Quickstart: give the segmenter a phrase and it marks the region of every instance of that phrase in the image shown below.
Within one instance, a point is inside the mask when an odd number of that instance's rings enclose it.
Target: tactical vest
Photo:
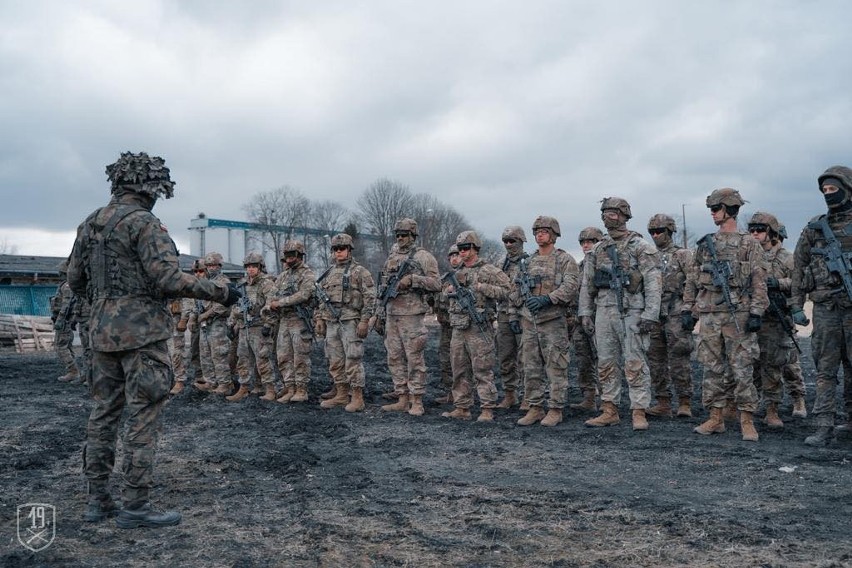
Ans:
[[[804,271],[802,286],[803,292],[809,292],[819,289],[835,289],[840,288],[844,285],[838,275],[829,270],[825,256],[811,253],[810,262]],[[833,221],[829,217],[829,225],[844,254],[852,253],[852,215],[847,214]],[[806,229],[810,234],[808,240],[811,244],[811,249],[826,247],[826,240],[821,230],[814,222],[827,217],[823,215],[813,220],[807,225]]]
[[[87,295],[90,301],[98,299],[115,299],[131,296],[159,296],[157,289],[148,280],[137,254],[127,254],[122,249],[120,240],[111,238],[113,231],[120,222],[133,213],[148,210],[136,205],[118,204],[102,226],[95,224],[106,207],[99,210],[89,218],[87,226],[87,245],[84,249],[84,263],[87,279]],[[124,262],[119,262],[120,257]],[[128,262],[128,258],[134,259]]]
[[[714,239],[717,261],[729,263],[731,268],[728,286],[733,290],[738,290],[741,294],[750,290],[752,266],[749,257],[750,248],[743,245],[745,239],[753,239],[750,235],[739,233],[725,233],[735,235],[739,237],[728,242],[720,243]],[[712,258],[705,244],[699,244],[696,253],[699,257],[701,268],[698,281],[701,288],[718,292],[722,290],[713,284],[711,271],[712,263]],[[706,238],[714,238],[715,233],[711,233]]]

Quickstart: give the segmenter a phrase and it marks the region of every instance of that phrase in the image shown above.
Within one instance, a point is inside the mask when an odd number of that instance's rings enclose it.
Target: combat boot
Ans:
[[[541,421],[545,416],[545,412],[541,406],[536,406],[530,405],[529,409],[525,415],[517,421],[517,424],[523,426],[528,426],[536,423]]]
[[[169,394],[171,395],[175,395],[179,394],[184,391],[185,385],[184,381],[176,381]]]
[[[441,405],[452,404],[454,399],[452,393],[452,391],[448,391],[446,395],[439,397],[435,399],[435,403]]]
[[[737,421],[737,409],[736,405],[734,401],[728,400],[723,410],[722,415],[723,420],[728,421]]]
[[[118,514],[116,518],[116,526],[120,528],[127,529],[142,527],[158,527],[171,526],[179,524],[181,520],[181,514],[173,511],[159,511],[154,509],[148,502],[140,507],[133,509],[122,509]]]
[[[493,422],[493,412],[492,408],[482,408],[476,422]]]
[[[648,430],[649,426],[646,417],[646,411],[643,409],[633,409],[632,414],[632,427],[634,431],[641,431]]]
[[[527,399],[525,394],[519,407],[519,410],[524,411],[529,411],[531,407],[530,404]]]
[[[275,401],[277,397],[275,389],[274,384],[270,383],[264,386],[265,390],[265,394],[259,399],[269,401]]]
[[[392,392],[386,392],[381,395],[383,399],[388,400],[398,400],[400,396],[400,394],[395,391],[390,391]]]
[[[209,392],[215,389],[216,387],[205,381],[201,381],[197,380],[192,385],[197,389],[205,392]]]
[[[588,390],[583,392],[583,398],[581,402],[572,404],[569,405],[569,408],[577,410],[593,412],[597,410],[596,402],[595,401],[596,395],[594,390]]]
[[[496,408],[501,409],[509,409],[513,407],[517,403],[517,399],[514,391],[505,391],[503,400],[498,404],[497,403]]]
[[[238,402],[248,397],[250,393],[248,386],[241,384],[238,390],[233,394],[224,398],[230,402]],[[274,389],[273,391],[273,400],[274,398]],[[266,400],[272,400],[271,398]]]
[[[651,408],[647,409],[646,413],[652,416],[669,418],[672,417],[671,397],[659,396],[657,399],[657,404]]]
[[[472,416],[470,411],[468,408],[464,408],[457,407],[453,411],[449,411],[442,413],[442,417],[463,420],[470,420]]]
[[[695,432],[704,435],[709,435],[715,433],[725,433],[725,425],[723,417],[723,409],[720,407],[711,407],[710,412],[710,418],[692,430]]]
[[[816,432],[810,436],[807,437],[804,442],[806,445],[818,447],[826,446],[833,440],[834,430],[833,426],[824,424],[818,424]]]
[[[285,385],[285,386],[276,402],[281,403],[289,403],[292,398],[295,394],[296,390],[294,385]]]
[[[794,399],[794,402],[792,416],[795,418],[806,418],[808,414],[806,408],[804,397],[799,396]]]
[[[603,401],[601,407],[601,414],[595,418],[587,420],[584,424],[589,427],[602,427],[619,424],[620,423],[620,419],[617,408],[613,402],[609,401]]]
[[[70,382],[78,378],[78,373],[74,372],[69,372],[64,375],[59,377],[57,380],[60,382]]]
[[[253,387],[250,392],[250,394],[261,395],[259,394],[263,394],[266,392],[264,386],[258,381],[256,382],[255,382]]]
[[[226,382],[228,383],[223,383],[218,385],[215,390],[212,390],[213,394],[219,394],[226,395],[230,394],[233,386],[231,382]]]
[[[757,431],[754,426],[753,419],[753,414],[750,412],[740,410],[740,421],[742,436],[742,440],[747,441],[753,441],[755,442],[759,440],[759,436]]]
[[[363,397],[363,387],[351,387],[351,398],[349,402],[345,407],[344,410],[348,412],[357,412],[365,410],[365,403]]]
[[[838,425],[834,427],[834,435],[837,440],[847,440],[852,438],[852,422],[848,421],[846,423]]]
[[[563,421],[563,409],[550,408],[547,413],[545,417],[541,421],[541,425],[547,427],[551,427],[555,426]]]
[[[324,409],[328,409],[340,406],[346,406],[349,402],[349,388],[347,384],[336,384],[336,394],[334,397],[324,400],[320,403],[320,407]]]
[[[777,403],[773,402],[768,402],[766,408],[764,423],[771,428],[784,428],[784,423],[780,418],[777,411]]]
[[[691,411],[691,401],[689,397],[679,397],[679,404],[676,415],[678,417],[692,417],[693,415]]]
[[[396,403],[387,404],[382,406],[380,410],[386,411],[407,412],[409,407],[408,402],[408,394],[400,394],[398,398]]]
[[[334,383],[332,383],[331,387],[326,391],[321,394],[320,397],[323,400],[327,400],[331,399],[335,397],[337,393],[337,385]]]
[[[409,410],[408,409],[408,414],[412,416],[422,416],[425,412],[422,402],[422,395],[411,395],[411,406]]]
[[[110,517],[116,516],[122,507],[121,501],[113,501],[111,497],[105,498],[93,498],[89,501],[86,509],[83,515],[83,522],[100,522]]]
[[[295,392],[290,399],[290,403],[299,402],[304,402],[308,400],[308,394],[306,385],[296,385],[296,389]]]

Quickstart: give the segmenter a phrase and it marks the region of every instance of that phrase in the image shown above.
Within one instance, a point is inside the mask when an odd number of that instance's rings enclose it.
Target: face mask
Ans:
[[[841,206],[846,196],[845,190],[841,189],[833,193],[828,194],[824,194],[824,198],[829,209],[835,209]]]

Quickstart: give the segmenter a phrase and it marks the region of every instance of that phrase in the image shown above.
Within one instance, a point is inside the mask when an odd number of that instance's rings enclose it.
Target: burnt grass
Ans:
[[[427,359],[431,375],[426,417],[381,412],[381,393],[390,389],[383,344],[374,334],[368,339],[368,410],[357,414],[318,408],[318,395],[330,385],[320,348],[315,345],[310,404],[290,405],[262,402],[255,396],[237,405],[192,389],[167,404],[156,470],[155,504],[183,512],[183,523],[172,528],[119,530],[112,520],[92,525],[80,521],[86,500],[80,453],[91,403],[85,389],[55,382],[61,370],[54,356],[0,354],[0,486],[0,562],[6,566],[674,566],[852,566],[852,442],[836,442],[826,448],[809,448],[801,442],[813,429],[811,419],[793,421],[789,401],[782,408],[785,428],[777,433],[759,425],[759,443],[741,442],[738,425],[729,424],[727,433],[704,438],[691,431],[704,417],[697,391],[695,419],[652,419],[649,432],[633,433],[624,396],[621,425],[591,430],[581,425],[590,415],[570,413],[557,428],[516,426],[520,411],[499,411],[493,425],[451,421],[440,416],[437,363],[437,330],[433,329]],[[16,538],[16,506],[30,502],[51,503],[57,510],[56,539],[47,550],[31,554]],[[813,395],[813,366],[804,340],[810,409]],[[572,378],[570,401],[580,398]]]

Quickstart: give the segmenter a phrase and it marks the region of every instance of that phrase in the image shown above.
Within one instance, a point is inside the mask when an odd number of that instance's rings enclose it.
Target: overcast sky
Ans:
[[[144,151],[164,157],[177,184],[174,199],[159,202],[154,210],[187,253],[189,220],[201,211],[214,218],[245,219],[241,207],[253,193],[291,184],[313,199],[333,199],[354,210],[358,195],[377,178],[388,177],[453,205],[487,236],[496,238],[509,223],[529,228],[537,214],[555,215],[562,223],[562,247],[575,251],[577,234],[584,225],[600,225],[599,200],[608,194],[626,197],[634,207],[631,227],[644,233],[648,217],[659,212],[679,215],[684,204],[689,228],[701,233],[713,230],[703,199],[716,187],[736,187],[748,201],[745,211],[768,210],[787,224],[793,242],[807,219],[825,210],[815,179],[828,165],[852,165],[852,75],[850,71],[852,3],[844,1],[533,1],[341,1],[285,2],[0,0],[0,191],[0,245],[14,246],[19,254],[63,255],[69,253],[77,224],[110,196],[103,168],[123,151]]]

